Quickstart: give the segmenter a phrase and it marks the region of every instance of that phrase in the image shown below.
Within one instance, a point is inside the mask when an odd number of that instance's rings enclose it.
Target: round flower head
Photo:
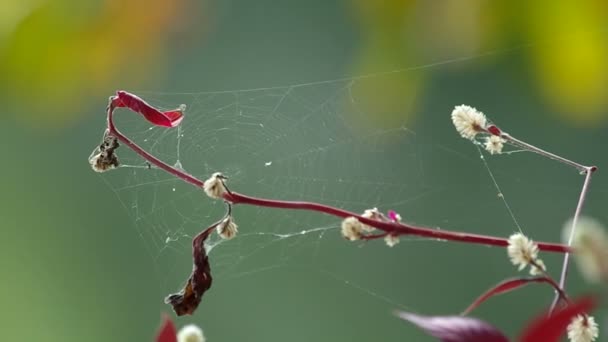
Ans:
[[[203,332],[198,326],[191,324],[192,325],[187,325],[182,328],[178,333],[177,338],[178,342],[205,342],[206,340],[203,334]]]
[[[362,223],[356,218],[351,216],[343,220],[341,226],[341,232],[344,238],[351,241],[360,240],[363,235],[364,228]]]
[[[484,146],[486,150],[492,154],[500,154],[502,151],[505,140],[502,138],[498,136],[492,135],[493,136],[486,137],[486,140]]]
[[[597,324],[592,316],[580,315],[574,318],[567,328],[568,339],[572,342],[592,342],[596,340],[599,336],[599,329]]]
[[[226,191],[226,188],[224,184],[225,176],[218,172],[216,172],[208,179],[204,183],[203,189],[208,196],[215,199],[218,199],[222,197]]]
[[[507,251],[509,257],[513,265],[519,266],[520,271],[533,261],[537,260],[538,250],[538,246],[531,240],[521,233],[517,233],[510,236],[508,240],[508,244]]]
[[[486,118],[484,114],[472,107],[465,105],[461,105],[455,107],[451,115],[452,121],[456,129],[461,136],[466,139],[473,140],[477,134],[485,130],[486,124]]]

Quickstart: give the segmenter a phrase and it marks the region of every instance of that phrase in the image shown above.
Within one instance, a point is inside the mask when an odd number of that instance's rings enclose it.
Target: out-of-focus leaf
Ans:
[[[500,330],[485,322],[474,318],[458,316],[424,316],[406,312],[400,311],[395,313],[401,318],[414,324],[425,331],[428,334],[437,338],[443,342],[508,342],[508,340]]]
[[[163,322],[161,326],[160,330],[157,335],[156,342],[177,342],[177,334],[176,329],[172,321],[169,317],[165,316],[163,318]]]

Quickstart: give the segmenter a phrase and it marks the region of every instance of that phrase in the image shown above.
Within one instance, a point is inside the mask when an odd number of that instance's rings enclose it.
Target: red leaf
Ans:
[[[508,342],[508,339],[498,329],[483,321],[474,318],[458,316],[424,316],[406,312],[395,312],[399,317],[414,324],[430,335],[437,338],[443,342]]]
[[[177,342],[177,334],[176,329],[172,321],[165,315],[163,319],[163,323],[159,332],[156,339],[157,342]]]
[[[537,277],[533,278],[518,278],[508,279],[496,285],[492,288],[487,291],[477,298],[461,315],[467,315],[473,310],[488,299],[496,295],[502,294],[516,289],[528,284],[532,282],[543,282],[550,283],[549,279],[545,277]]]
[[[142,99],[135,95],[124,91],[117,91],[116,96],[112,98],[112,104],[116,107],[126,107],[133,111],[141,114],[151,123],[158,126],[169,127],[175,127],[180,124],[183,118],[184,107],[182,106],[174,110],[163,112],[153,107]]]
[[[584,297],[561,309],[555,311],[550,315],[546,313],[535,319],[530,323],[522,335],[520,342],[536,342],[540,341],[547,342],[557,342],[559,338],[563,335],[567,327],[575,316],[582,314],[587,313],[593,309],[597,300],[593,297]]]

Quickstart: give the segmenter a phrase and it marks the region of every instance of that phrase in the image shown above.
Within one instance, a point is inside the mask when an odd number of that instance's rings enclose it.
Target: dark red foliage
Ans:
[[[158,333],[156,338],[156,342],[177,342],[177,334],[176,329],[172,321],[166,316],[164,316],[162,325],[159,332]]]
[[[219,222],[218,222],[197,235],[193,240],[193,270],[183,289],[179,293],[171,294],[165,298],[165,303],[172,305],[175,312],[178,316],[193,314],[198,307],[205,292],[211,287],[212,279],[209,261],[204,245],[205,241]]]
[[[531,278],[518,278],[508,279],[496,285],[484,293],[475,300],[462,314],[466,315],[476,308],[488,299],[496,295],[502,294],[519,288],[530,283],[535,282],[540,283],[542,282],[551,284],[551,280],[546,277],[535,277]]]
[[[406,312],[395,312],[399,317],[416,325],[430,335],[435,337],[444,342],[508,342],[508,339],[498,329],[483,321],[474,318],[458,316],[424,316]]]
[[[125,91],[117,91],[116,96],[112,97],[112,105],[117,108],[120,107],[126,107],[133,111],[141,114],[151,123],[158,126],[169,127],[175,127],[179,125],[183,118],[183,106],[173,110],[163,112],[153,107],[137,96]]]

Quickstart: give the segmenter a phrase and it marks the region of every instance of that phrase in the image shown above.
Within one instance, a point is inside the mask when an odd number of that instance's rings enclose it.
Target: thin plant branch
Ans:
[[[224,192],[223,199],[233,204],[245,204],[262,207],[315,211],[342,218],[353,217],[357,218],[360,222],[396,236],[401,235],[411,235],[440,240],[454,241],[491,246],[508,247],[508,239],[492,236],[435,229],[409,225],[399,222],[384,222],[367,218],[349,211],[313,202],[291,201],[267,199],[249,196],[235,192]],[[107,128],[108,134],[113,136],[148,162],[176,177],[199,188],[203,188],[205,182],[182,170],[174,167],[155,157],[131,140],[117,129],[113,120],[114,109],[118,106],[113,102],[119,98],[112,95],[107,108]],[[571,252],[571,247],[557,243],[539,242],[538,247],[541,251],[564,253]]]

